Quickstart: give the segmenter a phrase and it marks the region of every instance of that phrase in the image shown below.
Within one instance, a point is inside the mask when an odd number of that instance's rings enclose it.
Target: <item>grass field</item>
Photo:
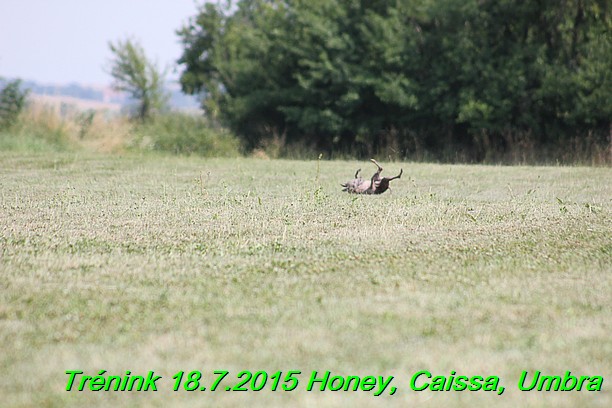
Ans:
[[[612,170],[608,168],[564,167],[511,167],[384,163],[385,175],[394,175],[403,166],[404,178],[393,182],[392,191],[380,196],[349,196],[338,187],[360,166],[367,176],[375,169],[369,162],[286,161],[83,155],[78,153],[0,154],[0,393],[3,406],[392,406],[556,406],[612,406]],[[175,372],[201,370],[208,385],[214,370],[229,370],[226,385],[236,384],[239,371],[302,371],[295,392],[271,391],[269,385],[259,392],[172,392]],[[105,369],[108,375],[145,374],[151,370],[163,377],[156,392],[66,392],[67,370],[81,370],[92,376]],[[409,385],[413,373],[427,369],[435,375],[497,375],[506,392],[414,392]],[[371,392],[305,391],[312,370],[347,376],[394,376],[395,395],[373,396]],[[516,387],[522,370],[539,370],[548,375],[599,375],[605,378],[601,392],[522,392]]]

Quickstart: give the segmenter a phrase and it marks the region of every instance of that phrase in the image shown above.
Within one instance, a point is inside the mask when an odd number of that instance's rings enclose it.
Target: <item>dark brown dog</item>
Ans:
[[[360,177],[358,175],[361,170],[359,168],[355,174],[355,178],[341,185],[343,187],[343,191],[356,194],[382,194],[388,189],[390,181],[395,179],[399,179],[403,173],[403,169],[401,169],[398,176],[387,178],[388,177],[381,178],[380,174],[384,169],[373,159],[369,160],[376,165],[378,169],[371,179],[367,180]]]

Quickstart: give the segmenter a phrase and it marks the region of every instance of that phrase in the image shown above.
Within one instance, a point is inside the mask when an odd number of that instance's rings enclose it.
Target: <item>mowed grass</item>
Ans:
[[[375,167],[367,162],[128,157],[49,153],[36,155],[0,154],[0,393],[3,406],[442,406],[612,406],[612,172],[611,168],[561,167],[511,167],[393,163],[383,163],[386,175],[395,175],[403,166],[404,176],[392,183],[392,191],[380,196],[352,196],[341,192],[339,183],[350,179],[359,166],[368,177]],[[296,391],[225,392],[173,392],[172,374],[200,370],[210,385],[213,370],[229,370],[228,385],[235,385],[238,372],[302,370]],[[67,370],[82,370],[92,376],[105,369],[108,375],[145,374],[150,370],[163,377],[156,392],[66,392]],[[506,391],[500,396],[490,392],[413,392],[409,385],[413,373],[427,369],[435,375],[498,375]],[[340,375],[393,375],[397,394],[377,397],[365,392],[304,391],[312,370]],[[547,375],[601,375],[605,378],[602,392],[520,392],[516,386],[522,370],[540,370]]]

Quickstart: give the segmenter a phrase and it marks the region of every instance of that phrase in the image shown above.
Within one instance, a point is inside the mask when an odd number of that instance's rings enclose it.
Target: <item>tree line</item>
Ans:
[[[612,111],[612,48],[610,4],[607,0],[240,0],[228,6],[206,3],[178,33],[183,44],[181,84],[184,92],[200,95],[207,116],[230,127],[250,149],[273,137],[284,144],[306,146],[330,152],[348,151],[361,156],[391,150],[404,157],[426,152],[438,157],[451,151],[473,160],[484,160],[488,154],[513,149],[535,149],[539,151],[579,144],[606,146],[610,139]]]

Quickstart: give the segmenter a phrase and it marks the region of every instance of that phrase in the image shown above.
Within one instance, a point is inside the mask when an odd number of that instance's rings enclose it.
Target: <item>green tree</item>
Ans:
[[[492,153],[507,152],[517,148],[563,148],[571,141],[589,140],[603,147],[608,142],[612,104],[610,89],[612,50],[610,8],[607,0],[543,0],[535,2],[505,0],[239,0],[231,10],[207,3],[179,33],[185,50],[179,62],[185,67],[181,79],[184,92],[201,94],[205,113],[231,127],[251,148],[278,134],[289,143],[301,143],[333,152],[346,149],[365,156],[393,146],[403,157],[429,151],[440,157],[460,151],[460,156],[474,161],[489,160]]]
[[[12,126],[17,122],[19,116],[25,107],[29,90],[23,90],[21,86],[22,80],[16,79],[6,83],[0,92],[0,130],[7,129]]]
[[[166,72],[159,69],[157,65],[146,57],[144,50],[139,43],[131,39],[127,39],[116,43],[109,42],[109,46],[113,55],[110,72],[114,80],[112,85],[115,90],[128,93],[137,103],[135,116],[142,121],[149,119],[154,113],[162,111],[167,108],[168,95],[164,88],[164,80]]]

